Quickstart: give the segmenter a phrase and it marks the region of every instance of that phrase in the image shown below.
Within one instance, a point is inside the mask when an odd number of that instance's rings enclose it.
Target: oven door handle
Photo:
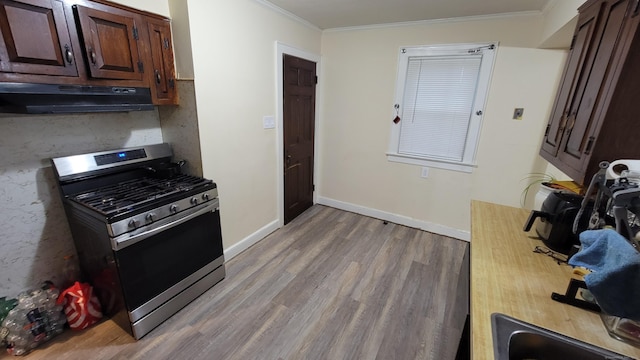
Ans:
[[[194,212],[184,216],[182,216],[178,219],[169,223],[160,225],[152,229],[133,235],[129,233],[124,234],[112,239],[111,242],[112,249],[115,251],[121,250],[138,242],[155,235],[163,231],[182,224],[208,212],[217,211],[217,201],[212,201],[204,207]]]

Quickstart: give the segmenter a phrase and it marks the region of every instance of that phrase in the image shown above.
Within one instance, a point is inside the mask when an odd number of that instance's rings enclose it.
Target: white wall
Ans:
[[[276,130],[262,128],[262,118],[266,115],[276,115],[276,40],[314,54],[320,54],[321,31],[300,24],[252,0],[188,0],[188,6],[201,146],[204,176],[212,179],[218,184],[224,245],[226,250],[265,228],[272,228],[277,222],[277,179]]]
[[[175,56],[176,76],[179,79],[193,79],[193,64],[191,40],[190,26],[188,12],[188,3],[184,0],[169,0],[169,5],[172,21],[172,27],[173,47]]]
[[[169,0],[167,6],[173,18],[177,65],[181,78],[194,75],[204,175],[215,180],[220,187],[224,242],[227,249],[273,225],[277,219],[277,138],[274,130],[262,130],[261,118],[266,115],[275,115],[275,41],[323,55],[321,86],[323,103],[319,103],[319,177],[317,194],[321,198],[373,209],[464,232],[469,230],[468,200],[474,198],[519,206],[524,177],[531,172],[545,172],[547,164],[536,154],[566,52],[534,49],[546,41],[547,45],[566,43],[564,22],[570,21],[576,4],[559,1],[548,8],[542,16],[490,17],[457,21],[417,23],[411,26],[392,26],[373,29],[319,32],[267,8],[258,1],[246,0],[235,1]],[[500,46],[478,156],[479,167],[472,175],[432,169],[428,179],[419,178],[420,169],[408,165],[388,163],[383,155],[388,142],[388,118],[391,114],[398,46],[473,41],[500,41]],[[165,4],[158,4],[155,11],[143,0],[128,0],[126,4],[163,14]],[[524,120],[518,122],[510,120],[513,107],[525,107]]]
[[[328,203],[340,203],[401,216],[425,225],[465,232],[470,230],[470,200],[474,198],[520,207],[520,194],[525,185],[521,181],[528,173],[544,171],[546,163],[536,155],[566,55],[564,51],[535,49],[540,40],[541,16],[518,16],[457,22],[435,22],[401,26],[339,31],[327,31],[323,34],[322,49],[324,77],[324,104],[320,130],[320,149],[321,154],[319,194]],[[397,67],[397,51],[402,46],[464,42],[482,42],[500,41],[484,120],[477,160],[478,168],[471,174],[435,169],[431,169],[427,180],[420,177],[421,167],[389,162],[385,158],[393,112],[394,91]],[[520,121],[510,120],[515,107],[524,107],[524,119]]]
[[[542,139],[566,57],[565,51],[509,47],[499,48],[494,71],[491,92],[488,101],[478,153],[478,167],[471,177],[472,184],[471,198],[520,207],[522,191],[530,181],[526,179],[530,174],[546,172],[546,162],[538,155]],[[512,120],[513,112],[516,107],[525,108],[523,120]],[[531,207],[535,191],[534,187],[528,197],[525,207]]]
[[[568,48],[577,22],[578,11],[577,10],[586,0],[554,0],[549,3],[543,14],[543,25],[540,46],[542,48]]]

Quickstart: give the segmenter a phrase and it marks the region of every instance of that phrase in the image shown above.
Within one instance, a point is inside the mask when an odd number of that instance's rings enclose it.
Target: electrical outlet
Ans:
[[[514,110],[513,119],[516,120],[522,120],[524,109],[522,108],[515,108]]]
[[[421,177],[424,178],[428,178],[429,170],[429,168],[427,167],[422,167],[421,172]]]

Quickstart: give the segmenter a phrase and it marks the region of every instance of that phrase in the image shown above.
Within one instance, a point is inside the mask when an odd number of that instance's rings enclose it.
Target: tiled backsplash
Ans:
[[[176,160],[188,160],[185,165],[183,171],[192,175],[202,176],[203,175],[196,104],[194,84],[193,80],[179,80],[176,82],[180,99],[180,106],[164,106],[158,108],[161,124],[163,141],[171,144]]]
[[[75,115],[63,115],[15,116],[4,114],[0,117],[0,196],[0,207],[2,214],[0,221],[0,296],[15,296],[18,292],[38,285],[45,280],[57,281],[62,269],[64,256],[76,253],[67,223],[54,174],[49,158],[94,151],[163,142],[157,110],[141,112]]]

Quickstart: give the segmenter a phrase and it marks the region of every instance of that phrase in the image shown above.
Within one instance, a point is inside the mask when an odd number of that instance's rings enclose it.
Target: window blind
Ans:
[[[403,102],[402,115],[398,153],[413,156],[425,156],[451,161],[463,161],[470,120],[479,77],[482,54],[474,54],[409,57],[408,63]]]

